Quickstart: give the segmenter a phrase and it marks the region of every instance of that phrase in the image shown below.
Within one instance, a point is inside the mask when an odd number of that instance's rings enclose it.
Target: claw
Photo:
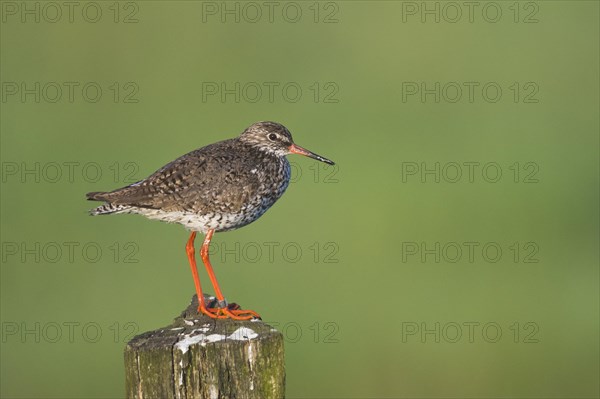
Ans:
[[[260,319],[260,315],[252,310],[245,310],[239,309],[239,305],[233,304],[229,306],[224,308],[207,308],[206,306],[200,305],[198,308],[198,312],[207,316],[214,319],[224,319],[229,318],[235,320],[249,320],[255,318]]]
[[[261,319],[259,318],[261,318],[259,314],[251,310],[234,309],[236,310],[225,309],[226,314],[231,318],[235,320],[249,320],[255,318]]]

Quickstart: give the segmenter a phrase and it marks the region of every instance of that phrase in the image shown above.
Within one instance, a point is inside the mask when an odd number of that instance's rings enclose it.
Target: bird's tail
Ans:
[[[90,215],[94,216],[99,215],[103,215],[116,213],[120,213],[129,211],[131,207],[127,205],[117,205],[108,202],[89,211]],[[107,192],[91,192],[86,194],[86,198],[89,200],[102,201],[107,201],[106,196]]]
[[[100,215],[129,212],[131,209],[131,207],[126,205],[117,205],[109,203],[106,203],[89,211],[89,214],[93,216]]]
[[[106,196],[106,195],[110,193],[107,192],[90,192],[86,194],[86,199],[88,200],[103,201],[107,201]]]

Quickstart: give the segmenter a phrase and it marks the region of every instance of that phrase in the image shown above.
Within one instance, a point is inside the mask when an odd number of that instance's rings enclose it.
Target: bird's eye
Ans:
[[[277,135],[273,133],[272,133],[268,135],[268,139],[272,141],[275,141],[277,139]]]

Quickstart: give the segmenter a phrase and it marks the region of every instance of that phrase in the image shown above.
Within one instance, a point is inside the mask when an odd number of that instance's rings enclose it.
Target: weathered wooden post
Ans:
[[[195,295],[190,305],[171,325],[136,336],[127,345],[125,351],[126,392],[128,398],[151,399],[174,398],[188,399],[207,398],[283,398],[285,385],[283,335],[262,321],[251,321],[215,320],[198,314],[196,310],[199,304]],[[207,303],[212,299],[205,295]]]

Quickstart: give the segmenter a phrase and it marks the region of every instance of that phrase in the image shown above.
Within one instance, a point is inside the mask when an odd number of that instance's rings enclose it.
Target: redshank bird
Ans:
[[[209,259],[209,246],[215,232],[237,229],[259,219],[282,195],[290,182],[290,164],[286,158],[287,154],[300,154],[333,165],[332,161],[296,145],[289,130],[277,122],[257,122],[247,128],[238,137],[209,145],[186,154],[164,166],[145,179],[110,192],[91,192],[87,194],[87,200],[104,201],[104,204],[90,211],[90,215],[123,214],[140,214],[150,219],[181,224],[192,232],[185,248],[193,277],[199,304],[198,311],[212,318],[230,318],[242,321],[260,316],[254,311],[241,309],[236,305],[227,303],[217,281]],[[215,292],[216,304],[209,306],[205,303],[196,265],[194,243],[197,231],[205,234],[200,254]]]

